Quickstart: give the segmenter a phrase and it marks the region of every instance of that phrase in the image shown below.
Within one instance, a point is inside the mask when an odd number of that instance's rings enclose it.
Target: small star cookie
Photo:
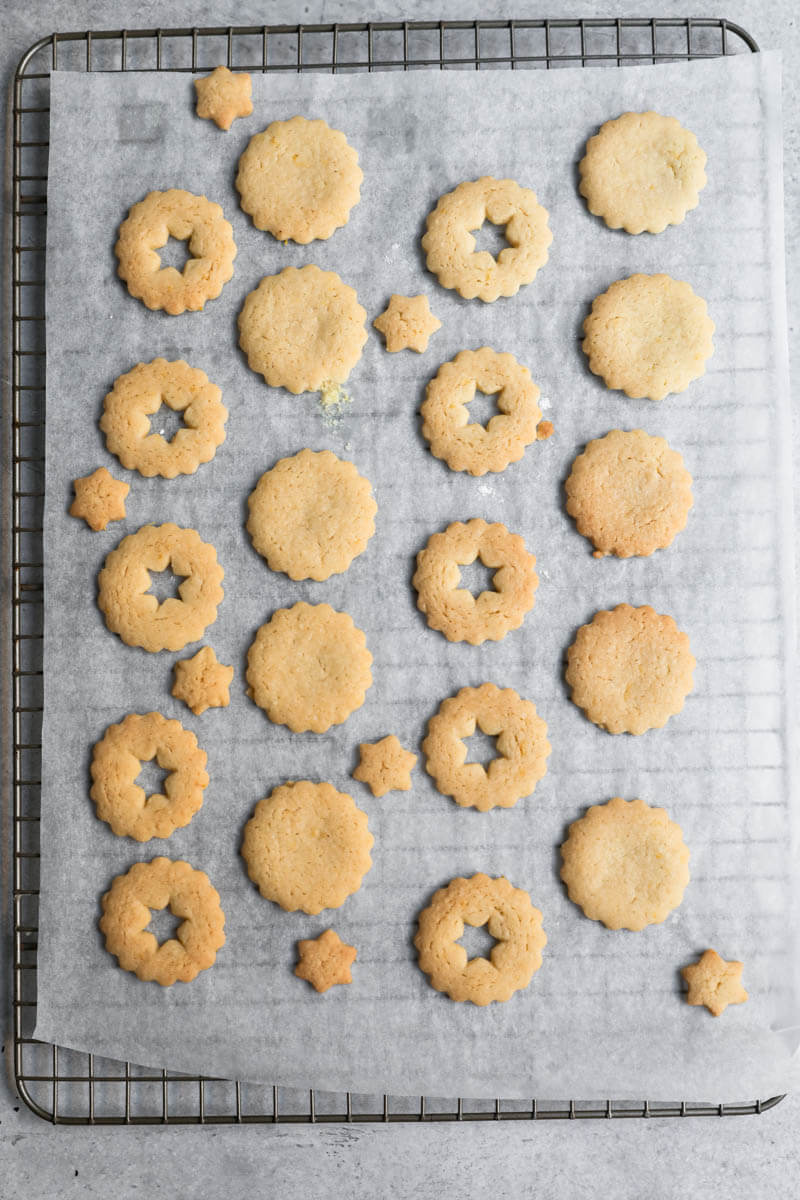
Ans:
[[[190,659],[178,661],[174,666],[175,681],[172,690],[172,696],[184,701],[195,715],[200,715],[211,707],[227,707],[230,702],[229,688],[234,674],[234,667],[220,664],[213,649],[206,646]]]
[[[89,476],[79,478],[74,481],[75,498],[69,509],[70,515],[84,519],[93,531],[105,530],[109,522],[124,519],[126,514],[124,501],[130,490],[130,485],[115,478],[102,466]]]
[[[427,296],[423,294],[413,297],[392,294],[389,306],[380,316],[373,321],[373,326],[384,335],[387,352],[394,353],[408,348],[422,354],[427,348],[430,336],[441,327],[441,323],[431,312]]]
[[[725,961],[714,949],[707,949],[695,964],[682,968],[681,973],[688,985],[687,1003],[691,1005],[704,1005],[714,1017],[721,1015],[729,1004],[739,1004],[747,1001],[748,994],[740,983],[743,965],[740,961]]]
[[[194,81],[197,94],[196,114],[201,118],[214,120],[220,129],[227,131],[235,118],[249,116],[253,111],[251,96],[252,81],[249,73],[232,73],[226,66],[220,65],[208,76]]]
[[[391,735],[373,744],[363,743],[359,745],[360,763],[352,773],[353,778],[368,785],[371,789],[373,796],[380,797],[392,790],[408,791],[411,787],[410,773],[417,761],[417,755],[405,750],[395,735]]]
[[[348,984],[352,982],[351,967],[357,956],[356,948],[342,942],[335,930],[329,929],[316,939],[301,940],[297,942],[300,958],[294,972],[296,976],[309,982],[320,993],[327,991],[332,986],[338,984]]]

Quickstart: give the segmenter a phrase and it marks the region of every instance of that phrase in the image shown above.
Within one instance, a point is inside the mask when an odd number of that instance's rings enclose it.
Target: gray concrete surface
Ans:
[[[119,1200],[134,1196],[196,1198],[262,1196],[281,1198],[438,1197],[536,1198],[562,1200],[607,1196],[620,1200],[659,1200],[687,1194],[726,1200],[795,1195],[800,1191],[800,1096],[792,1096],[761,1118],[447,1126],[226,1128],[150,1130],[52,1128],[29,1113],[12,1092],[7,1071],[0,1078],[0,1199],[103,1196]],[[5,100],[13,67],[27,45],[54,30],[190,24],[199,25],[404,18],[687,15],[725,16],[749,29],[764,48],[782,48],[787,56],[784,87],[789,312],[793,378],[800,378],[796,338],[800,299],[800,139],[798,129],[799,48],[795,0],[718,0],[697,7],[688,0],[666,3],[641,0],[481,0],[397,0],[397,8],[384,1],[246,0],[141,0],[136,4],[110,0],[0,0],[0,72]],[[8,876],[4,871],[2,890],[4,954],[0,971],[6,971],[9,958]],[[2,1014],[5,1040],[8,1036],[7,1007]]]

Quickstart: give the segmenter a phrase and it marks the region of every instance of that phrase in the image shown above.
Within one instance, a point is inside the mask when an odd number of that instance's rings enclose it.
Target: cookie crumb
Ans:
[[[537,426],[537,440],[546,440],[550,438],[554,431],[554,425],[548,420],[542,420]]]

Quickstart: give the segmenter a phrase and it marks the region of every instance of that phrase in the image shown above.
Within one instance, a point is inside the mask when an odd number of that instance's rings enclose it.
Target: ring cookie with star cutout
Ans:
[[[372,865],[370,853],[374,840],[368,828],[367,816],[348,794],[337,791],[331,784],[301,780],[280,785],[266,798],[259,801],[245,828],[241,850],[249,876],[264,897],[289,912],[302,911],[313,916],[326,908],[339,908],[349,896],[358,890]]]
[[[363,174],[358,164],[358,155],[341,131],[333,129],[322,119],[310,120],[298,115],[288,120],[272,122],[263,132],[254,135],[240,158],[236,182],[242,209],[250,215],[256,228],[268,231],[279,241],[291,240],[304,245],[316,239],[327,239],[348,221],[351,209],[358,203]]]
[[[457,878],[435,893],[429,906],[420,913],[414,943],[418,953],[418,965],[429,977],[431,986],[458,1002],[468,1001],[478,1006],[507,1001],[516,991],[526,988],[542,962],[542,951],[547,942],[540,911],[534,907],[527,891],[513,887],[505,877],[495,878],[479,873],[470,878]],[[488,932],[496,941],[488,958],[478,957],[470,959],[460,941],[466,925],[477,927],[486,925]]]

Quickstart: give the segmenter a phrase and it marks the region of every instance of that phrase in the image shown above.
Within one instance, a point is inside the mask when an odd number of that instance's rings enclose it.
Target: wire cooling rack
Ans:
[[[13,798],[13,984],[14,1074],[19,1095],[38,1116],[57,1124],[129,1125],[534,1120],[755,1114],[773,1107],[782,1097],[737,1104],[522,1101],[373,1097],[276,1088],[147,1069],[34,1040],[39,877],[40,744],[43,691],[42,649],[45,368],[44,302],[50,71],[208,71],[221,62],[240,70],[348,72],[401,69],[542,69],[668,62],[757,51],[755,40],[740,27],[721,19],[628,19],[414,22],[233,28],[131,30],[54,34],[31,47],[17,67],[13,88],[11,329],[9,350],[11,389],[5,399],[9,460],[4,475],[3,516],[4,560],[11,568],[10,638],[2,644],[12,686],[3,693],[5,730],[13,739],[13,754],[5,756],[6,779]]]

